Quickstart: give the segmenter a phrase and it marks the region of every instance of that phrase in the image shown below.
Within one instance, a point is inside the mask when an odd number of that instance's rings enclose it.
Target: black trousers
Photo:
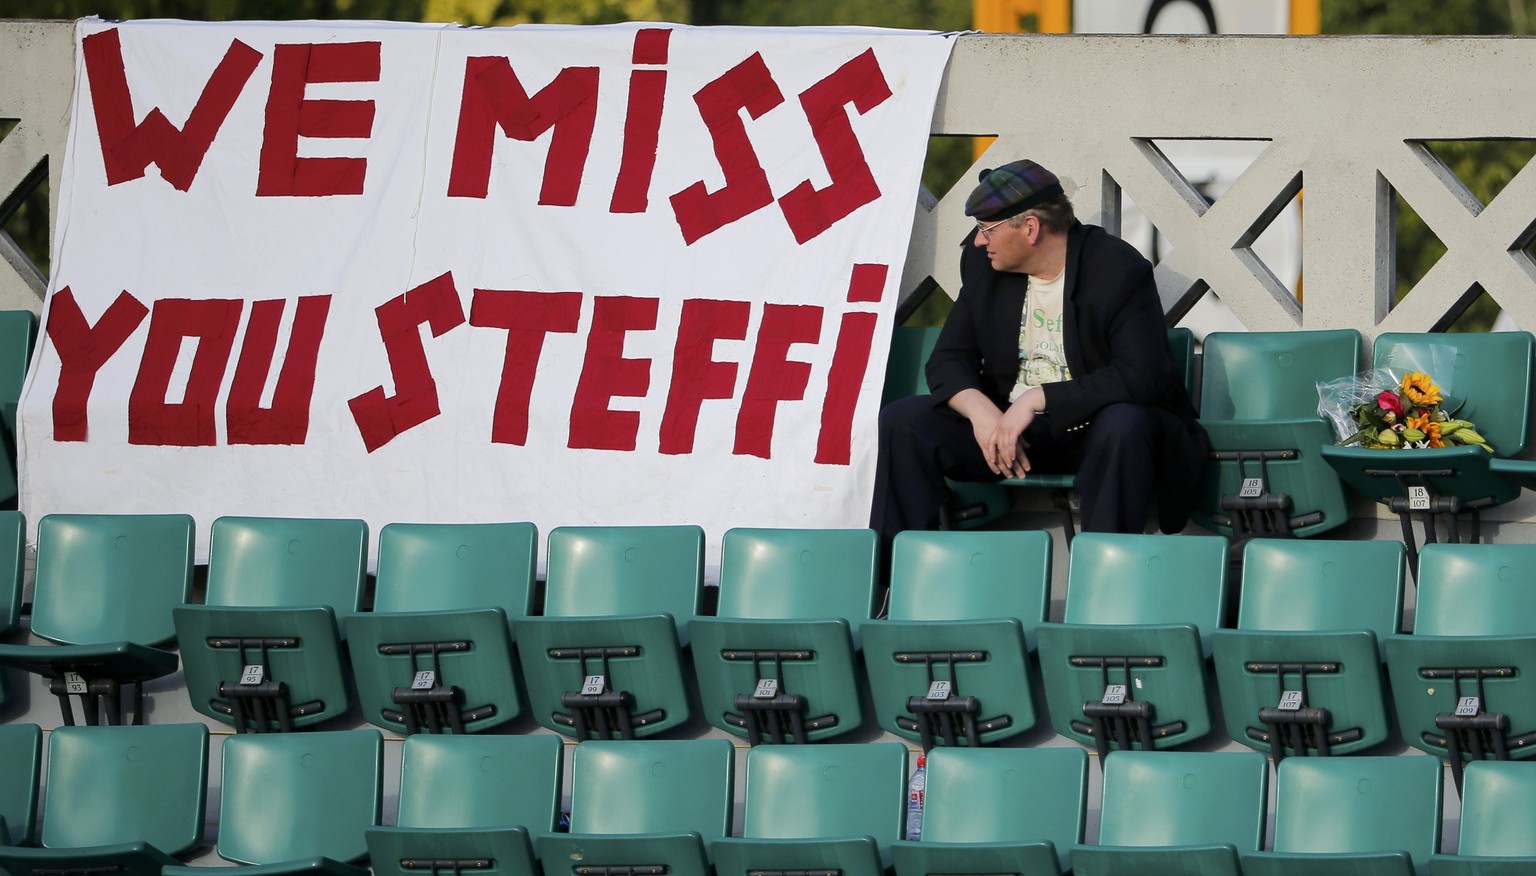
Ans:
[[[1037,416],[1024,434],[1033,473],[1076,473],[1076,489],[1081,499],[1081,530],[1092,532],[1143,533],[1155,499],[1158,463],[1169,440],[1181,440],[1184,431],[1178,418],[1169,411],[1124,402],[1102,408],[1087,426],[1058,435],[1052,433],[1048,413]],[[938,529],[941,510],[949,495],[945,479],[990,482],[1002,479],[988,468],[969,421],[945,405],[936,405],[931,395],[901,399],[883,408],[879,420],[878,459],[870,526],[880,533],[887,563],[895,534],[907,529]]]

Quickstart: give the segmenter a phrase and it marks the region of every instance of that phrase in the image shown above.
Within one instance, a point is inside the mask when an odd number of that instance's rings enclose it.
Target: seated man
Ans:
[[[1208,444],[1172,355],[1151,264],[1131,246],[1099,227],[1078,222],[1056,176],[1031,160],[1020,160],[983,173],[964,210],[978,225],[961,258],[962,288],[925,369],[932,394],[894,401],[880,415],[878,468],[870,523],[887,548],[902,529],[936,529],[948,491],[944,480],[990,481],[1039,473],[1076,473],[1083,531],[1142,533],[1156,497],[1159,527],[1166,533],[1182,530],[1197,496]]]

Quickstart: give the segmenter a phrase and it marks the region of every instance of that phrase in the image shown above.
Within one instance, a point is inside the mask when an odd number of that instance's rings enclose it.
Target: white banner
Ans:
[[[935,97],[953,40],[945,35],[878,30],[688,28],[668,25],[484,29],[374,23],[219,24],[85,21],[78,26],[77,81],[49,296],[21,414],[22,507],[31,522],[50,512],[183,512],[197,517],[205,556],[208,524],[226,514],[362,517],[376,530],[389,521],[532,521],[539,525],[699,523],[715,548],[729,526],[864,526],[867,522],[880,385]]]

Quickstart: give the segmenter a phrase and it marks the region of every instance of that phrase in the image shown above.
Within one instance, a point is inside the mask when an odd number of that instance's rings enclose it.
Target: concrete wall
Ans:
[[[1536,40],[1514,38],[1175,37],[969,35],[958,40],[931,129],[941,135],[999,134],[999,139],[972,170],[1028,155],[1060,174],[1084,218],[1116,229],[1126,197],[1135,202],[1173,246],[1157,271],[1166,311],[1181,315],[1209,288],[1252,330],[1358,328],[1365,333],[1432,330],[1478,282],[1521,327],[1536,327],[1536,264],[1520,250],[1530,242],[1536,210],[1536,174],[1522,173],[1486,208],[1421,144],[1426,140],[1536,138]],[[973,173],[928,211],[919,209],[904,281],[909,293],[931,277],[952,294],[959,284],[954,247],[968,224],[961,210]],[[1216,204],[1208,206],[1152,142],[1178,139],[1258,140],[1269,145]],[[1447,254],[1398,307],[1389,307],[1393,287],[1391,201],[1395,190],[1447,246]],[[1254,237],[1304,187],[1302,230],[1306,293],[1304,306],[1249,251]]]
[[[68,130],[69,111],[74,79],[73,26],[71,22],[43,21],[0,22],[0,119],[16,119],[18,123],[0,142],[0,221],[7,217],[11,204],[46,181],[49,194],[49,216],[56,216]],[[6,235],[0,233],[0,309],[26,309],[39,312],[47,280]]]

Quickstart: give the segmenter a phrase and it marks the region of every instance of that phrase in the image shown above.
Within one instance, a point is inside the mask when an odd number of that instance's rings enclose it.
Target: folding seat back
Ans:
[[[537,527],[527,522],[498,523],[390,523],[380,528],[373,613],[398,614],[440,611],[464,611],[496,606],[509,616],[522,616],[531,613],[538,547]]]
[[[1410,513],[1421,513],[1426,527],[1442,524],[1448,527],[1450,543],[1461,542],[1460,514],[1471,512],[1470,543],[1480,541],[1480,511],[1511,501],[1521,491],[1516,481],[1491,469],[1490,459],[1519,457],[1526,446],[1532,393],[1533,337],[1528,331],[1472,333],[1383,333],[1374,340],[1373,364],[1405,372],[1416,366],[1426,345],[1454,346],[1454,366],[1449,374],[1430,374],[1447,397],[1441,408],[1449,411],[1461,405],[1455,416],[1475,422],[1479,433],[1492,445],[1493,453],[1478,445],[1454,445],[1403,452],[1379,451],[1361,447],[1325,447],[1323,454],[1352,489],[1398,513],[1409,554],[1410,569],[1417,568],[1417,542],[1411,527]],[[1425,544],[1440,539],[1426,530]]]
[[[699,613],[703,579],[704,534],[697,525],[558,527],[550,533],[547,548],[546,591],[543,617],[520,618],[515,625],[518,651],[535,720],[550,730],[580,738],[629,738],[649,736],[686,722],[691,712],[682,659],[689,621]]]
[[[943,748],[928,753],[921,841],[897,841],[891,849],[896,876],[933,876],[952,873],[1054,873],[1070,870],[1074,847],[1082,842],[1088,793],[1088,757],[1081,748]]]
[[[1385,639],[1397,633],[1402,612],[1406,558],[1401,542],[1270,539],[1254,539],[1245,546],[1237,630],[1217,629],[1211,639],[1225,727],[1232,740],[1271,753],[1277,762],[1288,754],[1347,754],[1381,743],[1391,735],[1382,650]]]
[[[530,836],[555,830],[560,805],[564,747],[558,737],[547,735],[417,735],[406,738],[401,749],[399,807],[395,827],[372,827],[365,832],[371,867],[377,876],[420,876],[420,861],[437,862],[438,871],[471,870],[484,876],[511,876],[538,872]]]
[[[735,528],[726,533],[722,546],[720,591],[717,612],[721,618],[782,619],[837,617],[847,620],[854,634],[872,612],[875,533],[871,530],[755,529]]]
[[[571,800],[571,834],[639,834],[697,832],[707,841],[730,834],[730,814],[733,804],[734,744],[722,739],[650,740],[631,744],[594,740],[578,745],[574,753]]]
[[[926,751],[938,743],[975,745],[997,741],[1028,730],[1036,721],[1027,662],[1036,627],[1045,619],[1050,589],[1051,537],[1043,531],[907,531],[895,537],[888,619],[871,621],[862,626],[863,654],[878,723],[889,732],[920,742]]]
[[[1316,331],[1216,332],[1206,335],[1203,347],[1200,417],[1213,446],[1194,519],[1201,526],[1234,538],[1271,535],[1313,536],[1331,529],[1349,519],[1342,481],[1319,451],[1336,440],[1330,425],[1317,414],[1317,383],[1356,374],[1360,359],[1361,335],[1354,329]]]
[[[1528,829],[1536,810],[1536,764],[1525,762],[1499,762],[1483,761],[1467,764],[1460,796],[1459,838],[1455,855],[1436,855],[1430,861],[1430,872],[1436,876],[1492,876],[1536,872],[1536,833]]]
[[[222,750],[221,802],[217,854],[235,863],[272,865],[321,858],[339,862],[360,861],[367,853],[365,832],[379,823],[383,739],[375,729],[290,734],[242,734],[226,738]]]
[[[756,745],[760,741],[818,741],[857,728],[863,720],[860,685],[854,672],[861,625],[872,616],[878,538],[873,530],[734,529],[723,536],[718,616],[694,619],[689,625],[699,693],[707,721]]]
[[[476,828],[518,824],[532,831],[553,831],[559,808],[564,747],[558,737],[543,735],[517,736],[498,735],[463,737],[419,735],[407,739],[402,746],[399,809],[395,824],[404,828]]]
[[[134,727],[59,727],[50,732],[41,840],[49,848],[89,847],[142,840],[171,855],[192,848],[202,841],[208,756],[208,728],[200,724],[169,724]]]
[[[1169,748],[1200,737],[1210,731],[1206,660],[1211,632],[1220,624],[1226,601],[1227,540],[1219,536],[1084,533],[1076,540],[1070,561],[1064,623],[1038,626],[1039,653],[1051,720],[1058,733],[1095,747],[1103,757],[1113,747]]]
[[[25,549],[25,518],[18,510],[0,511],[0,638],[16,630],[20,623],[23,589],[23,565]],[[0,700],[3,700],[3,681],[0,681]]]
[[[206,603],[211,606],[231,606],[265,608],[323,605],[342,617],[361,610],[361,582],[366,575],[367,527],[361,519],[225,517],[217,519],[212,526]]]
[[[1435,758],[1401,755],[1322,758],[1287,758],[1277,766],[1272,852],[1256,851],[1240,855],[1244,876],[1273,876],[1303,872],[1320,876],[1375,876],[1379,874],[1426,874],[1430,857],[1439,849],[1442,769]]]
[[[221,517],[212,526],[206,604],[177,608],[173,613],[185,667],[186,687],[194,709],[210,718],[235,725],[237,732],[298,729],[343,713],[351,705],[339,623],[360,610],[366,578],[367,524],[358,519]]]
[[[0,846],[30,844],[33,840],[39,782],[41,770],[42,734],[39,725],[26,723],[0,724],[0,823],[4,829],[0,833]]]
[[[25,549],[25,517],[18,511],[0,511],[0,638],[7,636],[20,625],[23,590],[23,564]],[[0,703],[6,702],[9,693],[5,676],[0,672]]]
[[[202,841],[206,794],[208,729],[203,724],[170,724],[149,726],[57,727],[50,733],[41,835],[42,848],[0,848],[0,868],[15,876],[41,876],[45,874],[105,872],[155,875],[163,866],[177,863],[172,855],[192,849]]]
[[[543,838],[540,851],[546,861],[580,861],[582,866],[609,872],[634,872],[659,865],[674,876],[710,876],[707,844],[730,834],[730,816],[733,805],[734,745],[723,738],[690,740],[588,741],[577,744],[573,758],[570,832]]]
[[[66,724],[74,721],[69,696],[80,696],[85,723],[122,723],[121,687],[132,684],[135,721],[143,721],[143,682],[173,673],[179,664],[175,653],[154,647],[175,638],[171,612],[189,599],[193,583],[194,522],[188,515],[106,515],[50,514],[39,521],[31,633],[61,645],[0,645],[0,663],[49,678],[49,690],[57,696]],[[19,526],[19,516],[7,521],[7,526]]]
[[[759,746],[748,751],[741,837],[718,838],[713,845],[716,876],[743,876],[761,871],[839,871],[845,876],[879,876],[889,865],[890,846],[901,836],[907,768],[907,749],[899,742],[802,746]]]
[[[911,396],[928,394],[930,390],[925,375],[925,366],[943,326],[926,326],[916,327],[898,326],[893,332],[882,391],[882,406],[896,400]]]
[[[1414,747],[1447,759],[1459,788],[1463,761],[1484,759],[1524,759],[1536,754],[1536,683],[1536,544],[1434,544],[1424,546],[1417,581],[1414,634],[1388,637],[1386,644],[1388,672],[1404,740]]]
[[[522,712],[522,697],[515,682],[510,617],[526,616],[531,610],[537,553],[537,528],[531,523],[425,524],[390,523],[380,529],[373,612],[352,614],[344,620],[359,701],[369,723],[398,732],[475,732],[505,723]]]
[[[1105,759],[1099,844],[1079,848],[1074,855],[1074,872],[1083,876],[1114,873],[1164,872],[1176,863],[1186,872],[1239,875],[1238,852],[1263,849],[1268,797],[1268,759],[1255,752],[1168,752],[1114,751]]]

